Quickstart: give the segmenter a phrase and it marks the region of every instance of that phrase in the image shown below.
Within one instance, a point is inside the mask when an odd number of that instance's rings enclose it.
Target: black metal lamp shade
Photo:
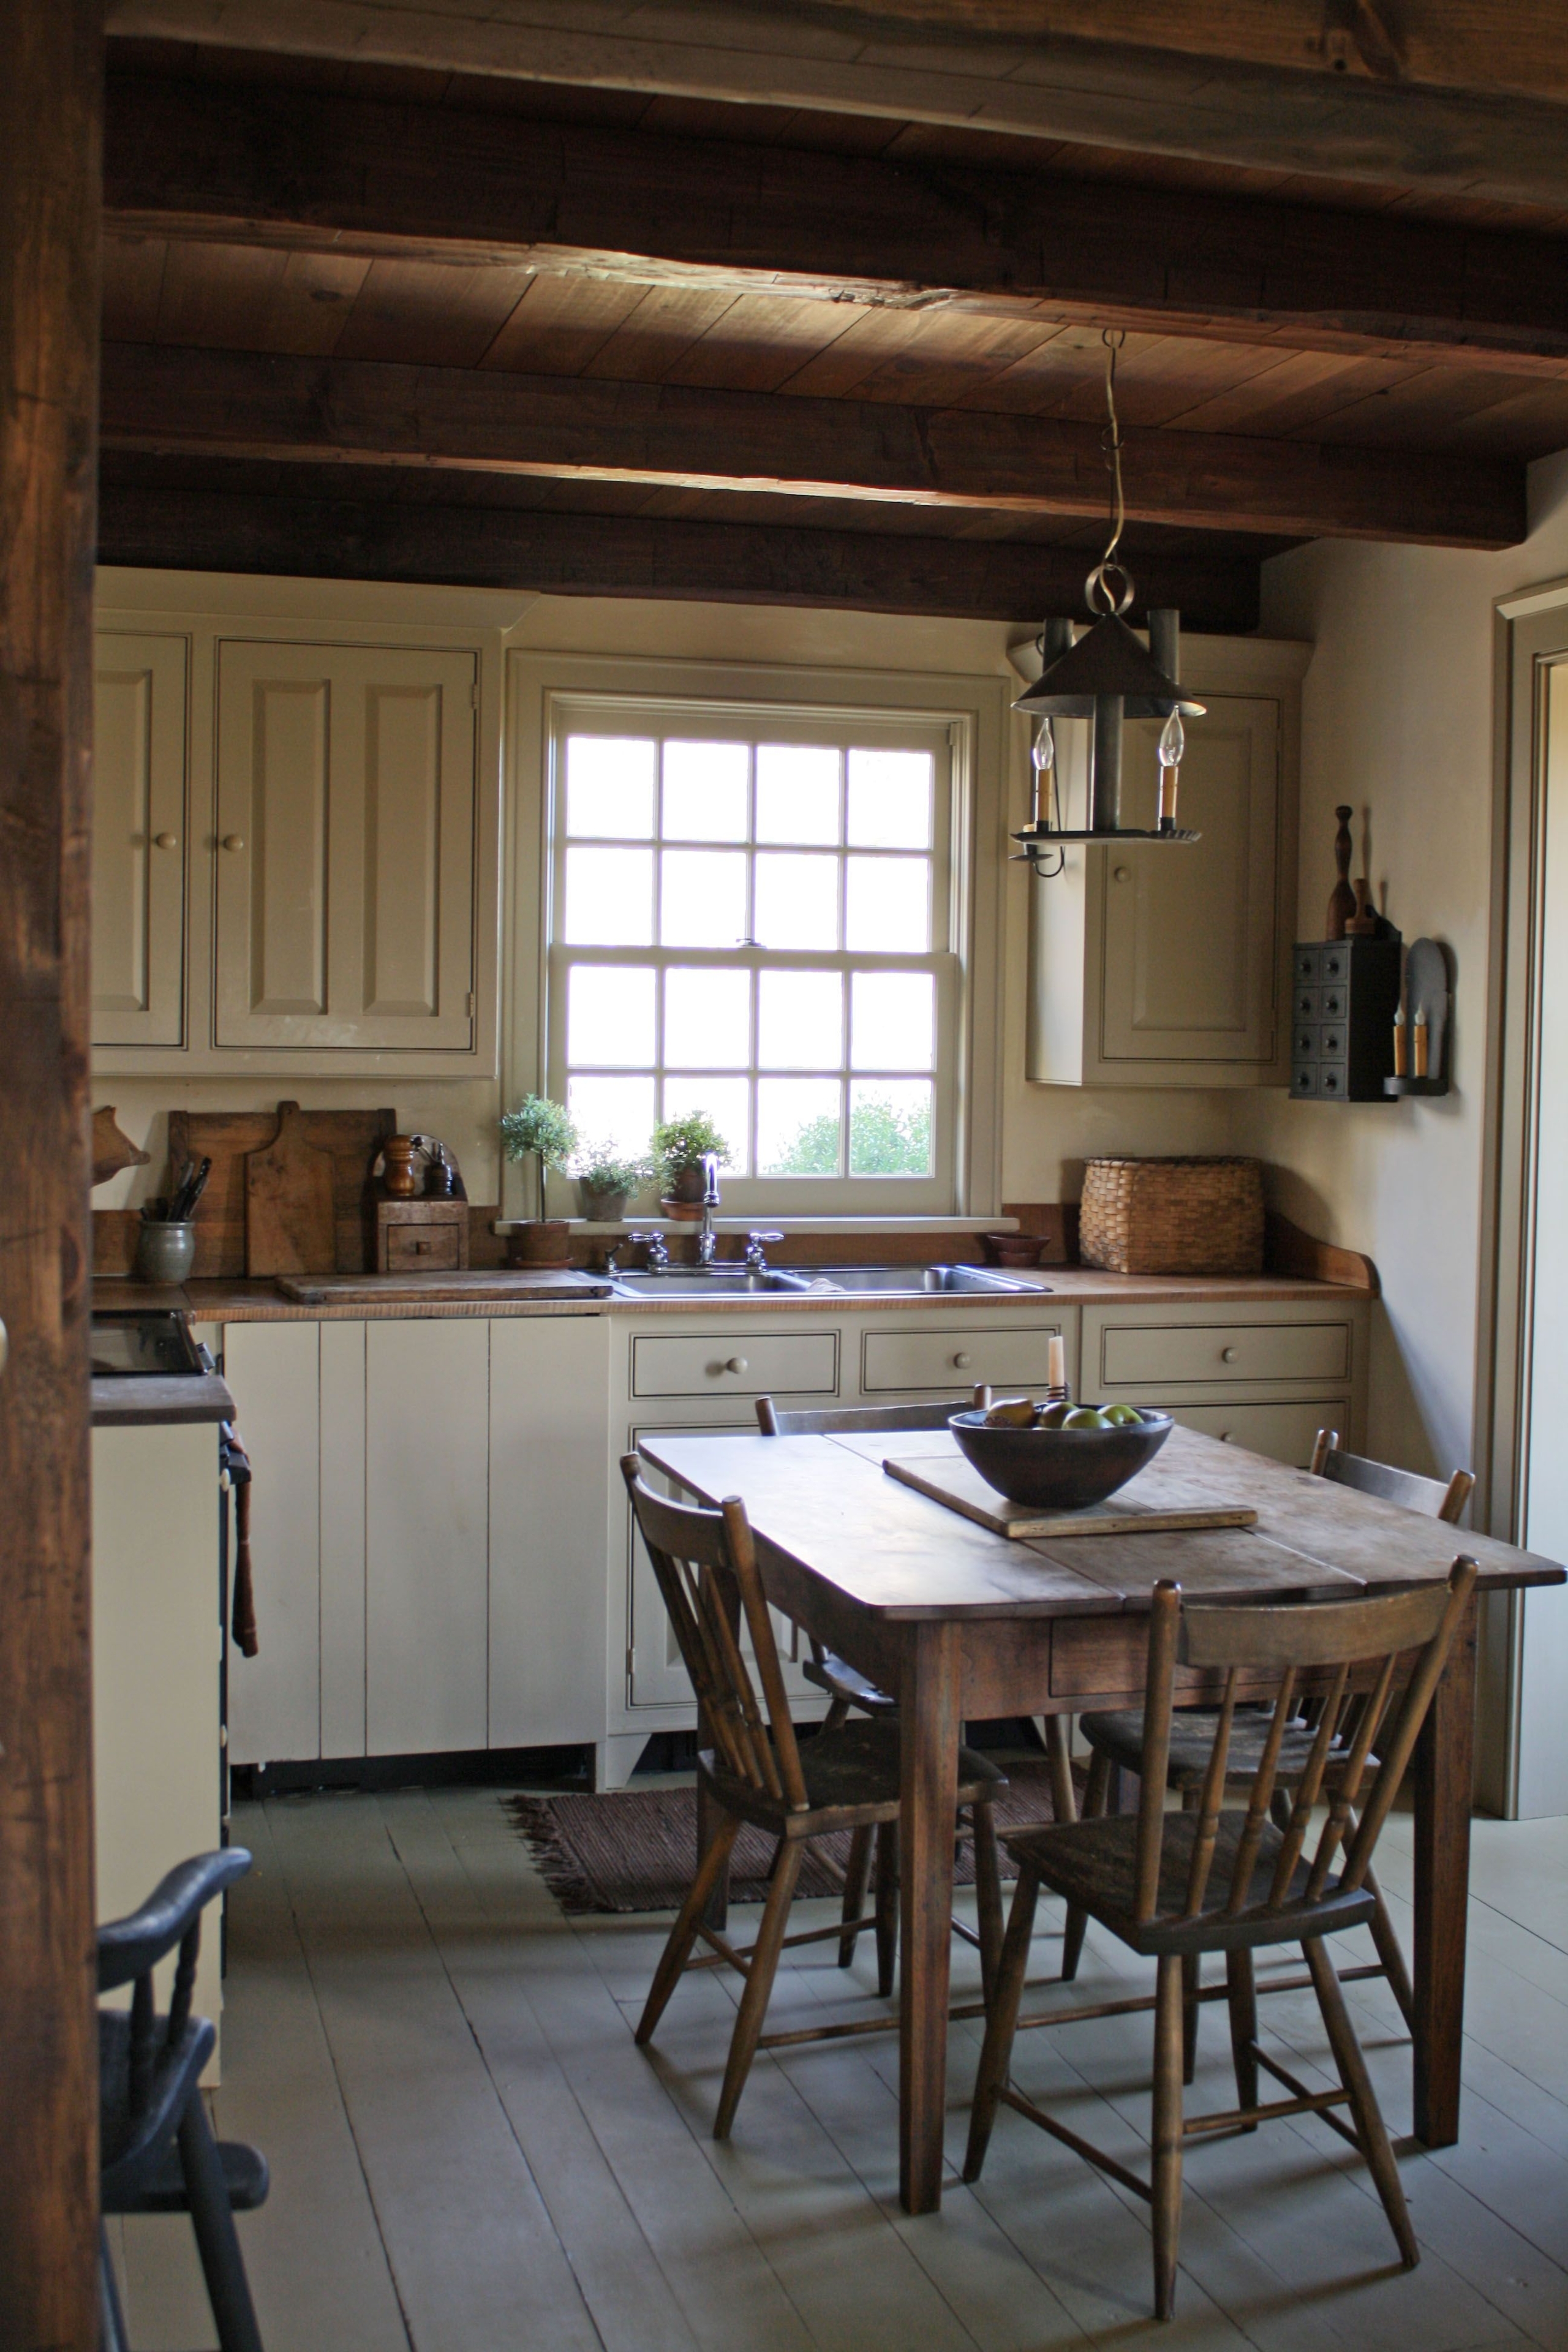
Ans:
[[[1108,613],[1093,624],[1077,643],[1045,668],[1040,678],[1015,700],[1014,708],[1035,717],[1094,718],[1100,698],[1120,698],[1125,717],[1166,717],[1175,710],[1184,717],[1204,715],[1205,706],[1186,697],[1120,615]]]

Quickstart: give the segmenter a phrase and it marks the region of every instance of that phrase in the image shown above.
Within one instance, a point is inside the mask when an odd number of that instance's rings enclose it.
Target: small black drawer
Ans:
[[[1349,989],[1343,985],[1325,984],[1319,992],[1321,1014],[1325,1021],[1343,1022],[1349,1015]]]
[[[1293,976],[1297,983],[1315,985],[1320,978],[1321,959],[1325,951],[1324,948],[1310,943],[1297,946],[1294,950]]]
[[[1326,982],[1347,982],[1352,975],[1353,950],[1348,945],[1341,943],[1325,943],[1319,950],[1321,977]]]
[[[1297,1062],[1315,1062],[1319,1057],[1321,1050],[1320,1042],[1321,1033],[1318,1026],[1309,1024],[1297,1025],[1293,1033],[1291,1050],[1292,1059]]]
[[[1345,1098],[1349,1093],[1347,1064],[1342,1061],[1332,1062],[1325,1061],[1318,1066],[1318,1093],[1324,1098]]]
[[[1344,1061],[1348,1055],[1348,1034],[1344,1024],[1337,1023],[1326,1023],[1318,1033],[1317,1051],[1321,1059]]]
[[[1298,985],[1294,992],[1293,1006],[1293,1020],[1298,1023],[1315,1023],[1320,1019],[1321,1011],[1321,992],[1317,988]]]
[[[1291,1090],[1293,1095],[1301,1097],[1311,1097],[1317,1096],[1319,1089],[1320,1066],[1315,1062],[1297,1062],[1292,1067]]]

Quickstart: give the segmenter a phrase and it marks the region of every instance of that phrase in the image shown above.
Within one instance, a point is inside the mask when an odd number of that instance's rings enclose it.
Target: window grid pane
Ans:
[[[731,1145],[728,1173],[817,1178],[927,1176],[935,1171],[936,943],[932,937],[939,835],[933,828],[934,761],[931,752],[785,745],[700,739],[671,731],[573,729],[566,744],[571,818],[571,846],[561,841],[567,1019],[563,1025],[567,1098],[629,1149],[641,1106],[663,1118],[705,1109]],[[624,1034],[610,1019],[616,987],[626,983]],[[621,946],[645,949],[634,970],[612,955]],[[692,948],[715,950],[713,961],[692,963]],[[717,960],[733,942],[745,962]],[[788,799],[791,785],[802,797],[798,822]]]

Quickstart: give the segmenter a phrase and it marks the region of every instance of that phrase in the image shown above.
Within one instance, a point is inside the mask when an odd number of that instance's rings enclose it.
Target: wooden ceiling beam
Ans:
[[[1310,37],[1325,44],[1295,64],[1258,58],[1235,7],[1207,8],[1192,0],[1169,12],[1152,0],[1132,16],[1062,0],[1060,35],[1016,13],[933,5],[924,24],[894,1],[858,0],[846,8],[804,0],[686,0],[679,9],[562,9],[558,0],[496,0],[461,10],[437,0],[109,0],[110,29],[119,34],[399,67],[923,121],[1182,156],[1237,167],[1319,174],[1556,207],[1562,202],[1568,28],[1553,0],[1527,0],[1517,11],[1457,6],[1439,0],[1343,0],[1310,9]],[[1399,59],[1403,24],[1415,17],[1425,31],[1458,18],[1465,37],[1428,60],[1407,47],[1402,74],[1374,68],[1369,59],[1385,47]],[[1255,29],[1275,13],[1272,0],[1247,0],[1246,19]],[[1182,51],[1175,30],[1205,46]],[[1288,26],[1305,0],[1289,0]]]
[[[1109,485],[1101,427],[1072,420],[706,388],[110,342],[104,346],[100,426],[104,446],[166,455],[403,467],[976,508],[1092,518],[1106,511]],[[1517,542],[1526,532],[1524,467],[1514,463],[1184,431],[1128,430],[1122,467],[1129,519],[1203,529],[1493,548]]]
[[[121,231],[454,262],[578,269],[647,282],[692,278],[743,292],[924,307],[941,303],[1052,319],[1556,376],[1568,375],[1568,240],[1068,178],[1048,173],[890,162],[517,120],[505,114],[382,103],[276,85],[197,82],[137,74],[110,79],[107,133],[106,216]]]
[[[1081,607],[1086,556],[1077,548],[636,517],[628,518],[392,501],[283,497],[118,480],[110,474],[100,485],[99,556],[100,564],[486,586],[543,593],[783,604],[1016,621]],[[1136,560],[1141,614],[1148,604],[1178,605],[1188,627],[1221,633],[1245,633],[1258,625],[1258,562],[1228,549],[1210,556],[1144,551]]]

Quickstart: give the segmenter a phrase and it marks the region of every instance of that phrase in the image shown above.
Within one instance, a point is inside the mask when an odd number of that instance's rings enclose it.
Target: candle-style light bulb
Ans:
[[[1037,830],[1042,823],[1042,811],[1049,779],[1054,773],[1056,760],[1054,734],[1049,715],[1040,719],[1031,753],[1034,771],[1031,817],[1031,826]]]
[[[1176,800],[1179,768],[1184,751],[1184,732],[1179,712],[1173,709],[1166,721],[1158,746],[1160,771],[1159,803],[1159,829],[1163,834],[1175,830]]]

